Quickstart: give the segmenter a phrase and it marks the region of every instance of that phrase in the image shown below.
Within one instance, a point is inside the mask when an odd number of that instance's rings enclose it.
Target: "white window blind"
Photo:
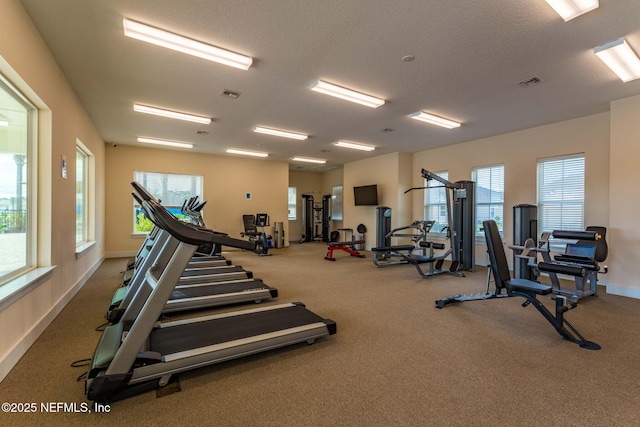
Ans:
[[[503,236],[504,214],[503,210],[504,202],[504,165],[494,165],[494,166],[474,168],[472,175],[472,180],[476,182],[476,236],[484,236],[481,223],[485,220],[494,220],[498,227],[501,236]]]
[[[584,198],[585,164],[584,153],[575,155],[543,159],[538,159],[537,171],[538,227],[540,232],[562,229],[567,230],[584,230]]]

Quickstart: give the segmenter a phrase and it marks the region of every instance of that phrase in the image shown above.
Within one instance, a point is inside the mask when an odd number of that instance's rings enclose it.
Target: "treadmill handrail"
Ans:
[[[232,238],[225,234],[217,233],[213,231],[180,221],[176,218],[152,196],[149,200],[145,200],[145,196],[139,198],[135,192],[133,195],[141,204],[151,221],[159,227],[164,229],[177,239],[183,242],[197,246],[204,244],[211,243],[234,247],[259,252],[258,247],[258,242],[254,242]],[[132,181],[132,186],[137,190],[143,188],[138,184]]]

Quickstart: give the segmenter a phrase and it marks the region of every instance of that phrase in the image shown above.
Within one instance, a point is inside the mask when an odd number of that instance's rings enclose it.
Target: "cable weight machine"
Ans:
[[[320,240],[324,242],[329,242],[329,230],[330,226],[329,222],[330,218],[329,203],[332,195],[322,195],[322,202],[315,202],[312,194],[303,194],[302,216],[304,227],[304,233],[299,242],[311,242],[315,240]]]
[[[421,170],[422,177],[428,181],[434,180],[442,185],[409,188],[405,194],[411,191],[438,188],[445,188],[448,225],[447,235],[450,240],[452,268],[458,271],[475,271],[475,181],[463,181],[451,182],[425,169]]]

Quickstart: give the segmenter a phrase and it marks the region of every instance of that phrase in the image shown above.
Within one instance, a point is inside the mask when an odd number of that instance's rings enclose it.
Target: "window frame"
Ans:
[[[297,188],[294,186],[288,186],[288,221],[297,221]]]
[[[152,171],[144,170],[134,170],[132,179],[140,184],[155,197],[161,201],[162,205],[174,215],[180,216],[178,210],[180,210],[184,201],[191,197],[197,196],[202,199],[204,192],[204,177],[200,175]],[[168,183],[170,176],[176,176],[194,178],[199,179],[199,187],[194,193],[184,194],[185,198],[177,204],[170,204],[159,195],[155,193],[154,189],[148,187],[142,179],[141,181],[139,174],[147,174],[160,175],[160,181]],[[150,224],[145,224],[149,230],[137,230],[137,219],[142,209],[135,199],[132,199],[132,236],[145,236],[153,229],[153,224],[148,220]],[[175,191],[167,188],[166,192]],[[162,177],[167,177],[165,181]]]
[[[495,220],[496,215],[490,212],[495,212],[495,208],[499,206],[502,212],[501,219],[502,222],[496,221],[499,231],[500,237],[504,237],[504,218],[505,214],[504,210],[505,176],[505,169],[504,164],[492,164],[494,165],[477,166],[472,169],[472,181],[476,182],[475,213],[476,222],[475,227],[475,235],[477,240],[484,241],[484,232],[482,229],[482,221],[489,219]],[[488,171],[489,175],[489,202],[480,202],[479,192],[481,187],[478,181],[478,172]],[[493,174],[498,172],[499,169],[503,179],[498,184],[498,189],[494,190],[493,185],[494,183]],[[488,207],[489,213],[488,217],[479,215],[479,207]],[[493,201],[493,193],[501,194],[501,201]],[[482,188],[488,188],[483,185]]]
[[[343,185],[332,186],[331,209],[331,221],[342,221],[343,217]]]
[[[26,143],[26,158],[23,165],[25,169],[21,174],[26,193],[24,197],[26,204],[24,217],[25,239],[25,256],[23,265],[0,275],[0,288],[10,283],[36,269],[37,263],[37,215],[38,211],[37,202],[37,187],[38,171],[37,166],[38,138],[38,109],[34,103],[4,75],[0,72],[0,89],[25,109],[26,113],[25,133]]]
[[[536,180],[536,198],[538,209],[538,234],[547,231],[551,232],[555,229],[584,230],[584,216],[586,185],[586,157],[584,152],[571,154],[537,159]],[[545,223],[552,222],[550,218],[545,221],[545,207],[551,205],[558,204],[562,212],[565,206],[572,205],[579,205],[579,224],[568,225],[561,212],[559,221],[561,222],[558,227],[553,226],[547,230]],[[547,186],[551,188],[541,188],[544,184],[541,180],[541,174],[550,174],[554,172],[553,170],[541,171],[541,167],[553,162],[562,162],[562,182],[556,186]],[[567,161],[578,161],[578,171],[581,175],[581,182],[579,186],[581,191],[581,199],[565,198],[564,195],[565,191],[569,194],[575,195],[576,184],[574,180],[569,190],[566,182],[567,178],[566,174],[572,172],[571,168],[567,169]],[[554,200],[546,197],[541,201],[542,194],[547,193],[554,188],[558,188],[563,194],[559,200]],[[555,174],[560,173],[556,169]]]
[[[91,151],[83,144],[81,140],[76,139],[76,203],[77,203],[78,187],[78,175],[82,175],[83,179],[83,186],[82,190],[83,200],[82,239],[78,240],[77,225],[77,204],[76,206],[76,255],[81,254],[89,248],[95,243],[95,158]],[[82,155],[83,163],[83,167],[81,171],[78,170],[78,154]]]

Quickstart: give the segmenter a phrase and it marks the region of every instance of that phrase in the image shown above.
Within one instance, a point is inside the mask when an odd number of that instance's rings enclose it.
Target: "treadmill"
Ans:
[[[214,241],[215,236],[212,232],[179,222],[163,207],[153,200],[145,201],[141,200],[141,204],[153,222],[170,233],[181,242],[174,249],[167,246],[157,258],[153,266],[146,273],[143,288],[149,288],[150,292],[138,292],[132,305],[127,309],[119,323],[109,326],[104,330],[93,355],[86,377],[85,390],[88,399],[95,401],[111,401],[168,384],[172,376],[181,372],[236,358],[302,342],[313,343],[316,339],[336,333],[336,323],[310,311],[301,303],[282,304],[226,313],[159,323],[157,321],[177,281],[197,247],[201,244]]]
[[[200,263],[194,263],[192,258],[178,280],[175,288],[164,307],[162,314],[252,301],[258,303],[266,299],[278,297],[277,290],[265,284],[262,280],[253,278],[253,274],[237,266],[226,266],[199,268]],[[153,244],[148,247],[148,253],[141,256],[142,261],[137,264],[136,272],[127,287],[117,289],[105,316],[110,323],[117,323],[133,301],[137,292],[149,292],[149,289],[141,289],[145,279],[145,273],[154,264],[162,249],[166,252],[178,245],[179,241],[167,231],[157,226],[158,230],[153,239]],[[210,231],[212,242],[217,245],[223,244],[262,253],[262,249],[258,249],[256,243],[232,238],[225,234]],[[133,182],[134,196],[141,201],[153,200],[155,204],[160,204],[145,188]]]
[[[278,294],[277,290],[265,284],[262,280],[253,278],[252,272],[245,270],[238,266],[225,266],[208,268],[186,268],[178,280],[174,289],[162,312],[164,314],[188,310],[200,309],[215,306],[248,302],[254,302],[258,303],[270,298],[276,298]],[[146,271],[156,262],[158,256],[163,250],[167,253],[178,246],[180,242],[163,229],[144,259],[137,267],[136,271],[128,286],[117,289],[107,310],[105,317],[110,323],[117,323],[134,299],[137,292],[150,292],[142,288],[144,283]]]
[[[199,248],[194,255],[191,263],[198,263],[199,267],[229,265],[232,263],[221,255],[221,245],[208,245]],[[152,230],[147,235],[144,242],[134,258],[128,263],[122,283],[123,285],[127,285],[133,274],[134,270],[140,259],[146,255],[151,247],[156,236],[160,229],[154,226]],[[201,211],[207,201],[198,204],[198,197],[196,196],[184,201],[181,212],[189,217],[191,223],[204,227],[204,223],[202,219]]]

